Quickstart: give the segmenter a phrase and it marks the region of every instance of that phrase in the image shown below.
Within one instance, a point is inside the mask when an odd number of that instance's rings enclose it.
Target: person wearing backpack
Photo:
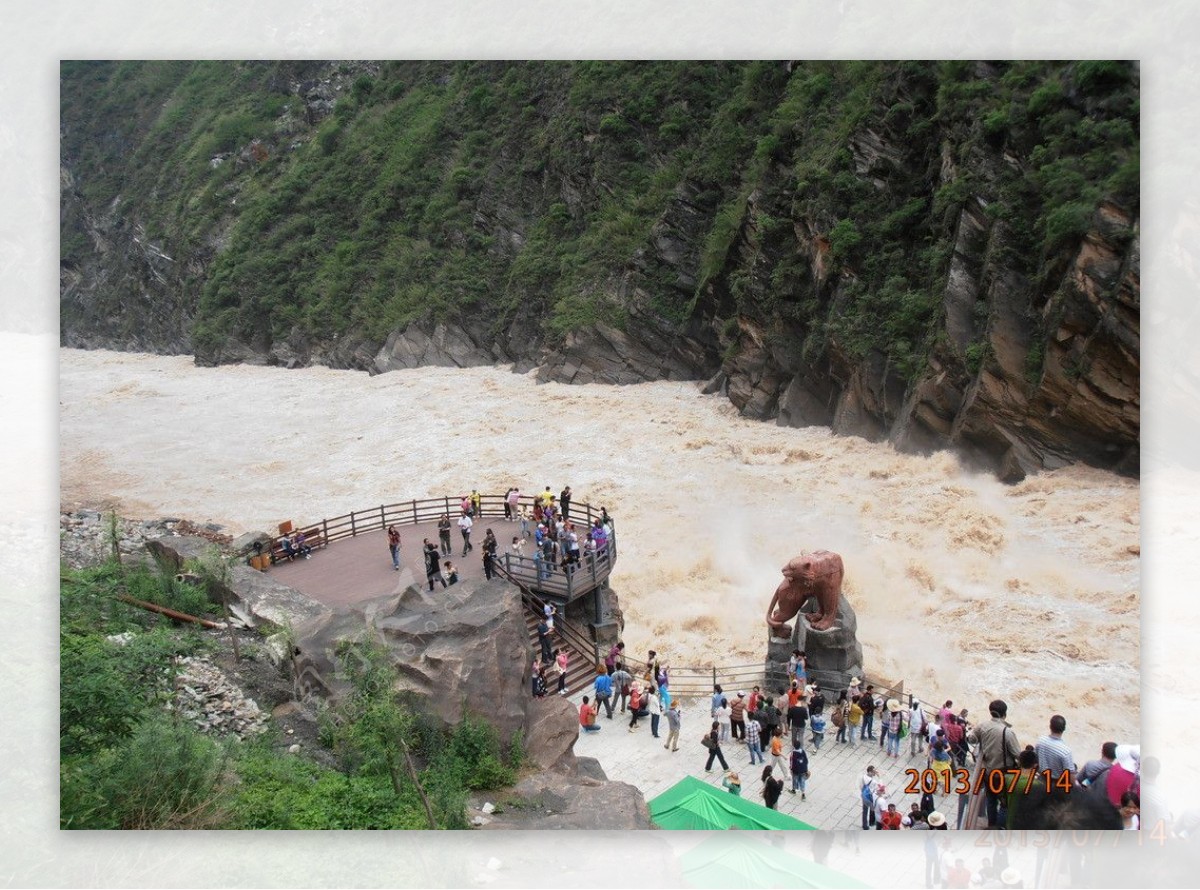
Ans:
[[[597,711],[602,704],[605,709],[606,713],[606,718],[611,720],[613,711],[611,698],[612,686],[612,678],[606,673],[598,673],[594,682],[594,687],[596,698],[596,703]]]
[[[798,789],[801,793],[801,800],[806,800],[806,784],[809,777],[809,765],[808,756],[803,747],[793,749],[790,759],[791,783],[790,793],[795,794]]]
[[[840,693],[838,701],[834,706],[831,713],[831,720],[838,731],[834,740],[839,743],[847,743],[848,722],[849,704],[847,698],[847,692],[844,691]]]
[[[874,801],[875,790],[878,784],[875,765],[868,765],[865,772],[859,779],[859,791],[861,806],[861,824],[862,830],[869,830],[871,826],[875,824]]]
[[[780,712],[773,699],[767,698],[760,709],[764,733],[767,739],[773,738],[776,730],[780,726],[781,718]]]

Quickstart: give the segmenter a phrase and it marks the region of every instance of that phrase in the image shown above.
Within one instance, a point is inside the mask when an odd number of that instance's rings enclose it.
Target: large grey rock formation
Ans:
[[[578,764],[573,751],[579,732],[576,706],[564,697],[548,696],[540,700],[530,698],[527,704],[523,743],[525,755],[528,761],[541,769],[573,772]]]
[[[231,611],[253,627],[265,625],[283,629],[295,628],[329,613],[329,608],[323,604],[257,570],[245,565],[231,567],[229,586]]]
[[[216,550],[214,542],[199,536],[181,535],[175,537],[152,539],[145,541],[145,547],[160,564],[174,572],[182,571],[186,562],[190,560],[202,560]]]
[[[227,601],[235,618],[249,627],[264,626],[282,629],[294,628],[332,614],[327,606],[247,565],[232,565],[225,584],[218,583],[214,592],[217,599]],[[211,540],[197,536],[182,535],[146,540],[145,547],[163,567],[175,572],[183,571],[188,561],[204,561],[220,551]]]
[[[336,695],[343,689],[337,675],[336,651],[340,642],[360,639],[364,633],[383,643],[391,651],[398,673],[397,690],[420,698],[421,705],[450,726],[459,722],[466,711],[484,718],[496,728],[504,745],[526,724],[526,682],[528,642],[519,590],[507,582],[475,580],[460,582],[449,591],[433,595],[414,585],[397,594],[370,600],[336,612],[329,612],[296,629],[296,680],[298,693]]]
[[[823,689],[847,688],[851,677],[863,677],[863,649],[857,638],[857,617],[843,593],[839,600],[836,622],[829,629],[821,631],[813,630],[802,616],[815,614],[817,607],[815,600],[808,601],[795,621],[791,639],[780,639],[768,634],[768,650],[765,669],[768,689],[773,690],[786,687],[786,664],[795,648],[804,651],[808,661],[808,678],[817,681]]]
[[[634,786],[608,781],[597,763],[578,760],[573,751],[579,730],[575,705],[557,695],[535,701],[527,689],[528,642],[519,589],[504,581],[474,579],[432,595],[414,584],[402,592],[324,615],[297,629],[294,675],[298,695],[337,695],[344,689],[336,674],[336,652],[340,643],[360,639],[365,633],[386,645],[398,670],[397,689],[448,726],[458,723],[466,712],[483,718],[496,729],[505,746],[520,732],[528,763],[535,769],[506,794],[521,800],[520,813],[538,810],[538,819],[499,815],[479,821],[487,828],[650,828],[648,811],[642,793]]]

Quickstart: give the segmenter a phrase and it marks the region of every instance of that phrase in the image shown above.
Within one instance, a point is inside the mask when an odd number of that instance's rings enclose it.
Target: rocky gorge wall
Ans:
[[[1136,66],[1005,64],[822,66],[793,63],[729,69],[726,94],[701,92],[665,111],[587,103],[579,83],[597,75],[568,67],[527,68],[506,97],[471,70],[446,65],[406,72],[386,93],[400,105],[434,91],[442,118],[420,157],[425,165],[463,162],[404,199],[457,208],[406,229],[395,220],[406,205],[392,194],[384,218],[403,231],[375,253],[361,207],[339,209],[347,233],[338,245],[322,243],[309,214],[269,195],[271,187],[300,196],[340,170],[332,160],[379,115],[387,76],[376,63],[295,63],[270,75],[283,113],[204,158],[216,179],[192,196],[213,206],[203,222],[165,217],[151,199],[172,190],[162,171],[133,198],[140,171],[95,196],[85,148],[72,148],[91,126],[64,112],[63,213],[62,344],[194,354],[198,363],[321,364],[376,373],[429,365],[463,367],[507,363],[546,382],[629,384],[659,379],[704,381],[748,416],[788,426],[820,425],[920,453],[949,447],[1007,480],[1079,460],[1131,476],[1139,471],[1140,258],[1136,171]],[[489,143],[478,130],[484,93],[511,115],[488,112],[502,134]],[[136,125],[113,159],[152,158]],[[660,160],[662,181],[637,189],[649,157]],[[683,64],[666,72],[664,84],[686,83],[699,72]],[[606,234],[613,205],[627,207],[621,237]],[[376,144],[363,141],[357,158],[369,167]],[[514,81],[514,70],[500,65],[488,76]],[[161,127],[147,108],[145,131]]]

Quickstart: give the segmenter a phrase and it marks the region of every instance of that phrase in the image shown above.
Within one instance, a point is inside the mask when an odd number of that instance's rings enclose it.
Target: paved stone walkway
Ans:
[[[858,878],[871,887],[922,887],[926,886],[925,832],[862,832],[858,780],[868,764],[874,764],[898,809],[905,813],[920,796],[903,793],[908,781],[905,769],[924,769],[925,755],[909,756],[909,740],[904,739],[900,758],[887,758],[877,741],[864,741],[855,747],[835,742],[836,728],[830,724],[820,751],[814,754],[808,729],[804,737],[811,767],[806,800],[788,792],[790,778],[776,808],[820,829],[837,831],[826,853],[826,865]],[[711,774],[703,770],[709,752],[698,741],[711,724],[708,697],[702,700],[683,700],[679,751],[671,752],[662,748],[668,730],[665,715],[660,722],[660,741],[651,737],[649,717],[640,719],[636,731],[628,732],[629,716],[615,708],[611,721],[600,711],[598,733],[580,733],[574,749],[577,755],[596,757],[610,778],[638,786],[648,802],[689,774],[721,789],[724,772],[716,761]],[[1028,877],[1025,886],[1032,886],[1037,842],[1012,843],[1006,832],[952,831],[934,834],[940,850],[949,850],[976,872],[985,858],[994,858],[999,850]],[[728,764],[742,779],[743,798],[761,803],[761,765],[750,766],[746,746],[732,740],[721,745]],[[813,858],[813,833],[767,833],[775,846],[806,859]],[[957,815],[958,797],[937,795],[938,806],[953,827]],[[589,690],[571,697],[577,707]],[[785,762],[790,756],[790,737],[785,740]]]
[[[710,774],[703,769],[709,752],[700,743],[700,736],[711,727],[708,701],[683,701],[679,750],[674,753],[663,748],[668,725],[664,714],[660,727],[661,741],[651,737],[649,718],[639,719],[637,730],[628,732],[629,714],[622,716],[616,707],[612,721],[605,718],[603,708],[599,717],[600,733],[582,733],[575,746],[576,755],[596,757],[610,778],[636,785],[649,801],[689,774],[721,789],[724,773],[716,760]],[[900,758],[887,758],[877,741],[864,740],[856,746],[835,742],[836,728],[830,723],[821,749],[814,753],[810,733],[806,728],[805,742],[810,764],[806,801],[790,793],[790,777],[783,777],[785,784],[777,809],[822,830],[861,829],[861,807],[857,783],[868,764],[874,764],[891,800],[903,814],[921,796],[903,793],[909,780],[906,768],[924,769],[925,755],[909,756],[909,739],[903,740]],[[743,798],[761,803],[761,765],[750,766],[748,752],[744,744],[731,740],[721,745],[730,768],[740,774]],[[953,827],[958,805],[957,795],[937,796],[938,805]],[[790,736],[785,736],[784,761],[790,759]],[[577,707],[586,691],[572,698]]]

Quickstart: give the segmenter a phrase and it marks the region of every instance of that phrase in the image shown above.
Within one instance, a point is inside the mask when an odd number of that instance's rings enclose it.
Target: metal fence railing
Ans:
[[[496,556],[508,577],[522,587],[569,600],[577,598],[602,585],[611,573],[618,552],[615,528],[603,548],[592,554],[581,552],[581,561],[571,569],[544,560],[539,568],[539,560],[507,553]],[[436,522],[444,516],[454,518],[461,515],[461,498],[443,497],[394,502],[295,527],[310,540],[325,545],[362,534],[385,531],[390,525],[413,525]],[[571,504],[571,521],[584,526],[583,538],[602,513],[589,504],[576,502]],[[503,518],[505,514],[505,495],[480,495],[479,518]],[[517,505],[532,510],[535,497],[522,495]]]

